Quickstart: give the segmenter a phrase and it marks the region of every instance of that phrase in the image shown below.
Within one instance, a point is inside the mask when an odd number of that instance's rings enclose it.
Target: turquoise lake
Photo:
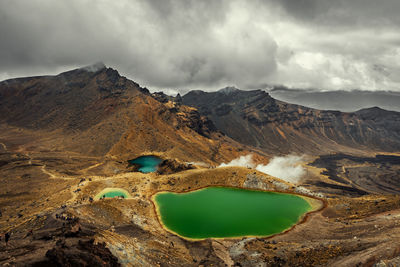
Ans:
[[[155,156],[142,156],[132,160],[127,161],[131,164],[135,164],[140,166],[139,167],[138,171],[144,173],[156,172],[158,165],[164,160],[160,158]]]

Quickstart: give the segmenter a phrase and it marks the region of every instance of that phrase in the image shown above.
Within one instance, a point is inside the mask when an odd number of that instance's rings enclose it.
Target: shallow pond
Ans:
[[[117,197],[130,198],[130,195],[126,190],[118,188],[106,188],[96,195],[94,199],[97,200],[104,197],[105,198],[112,198]]]
[[[127,161],[131,164],[134,164],[139,165],[138,171],[145,173],[155,172],[156,171],[159,164],[163,161],[161,158],[154,156],[142,156],[132,160]]]
[[[162,224],[169,230],[183,237],[194,239],[252,236],[267,236],[279,233],[288,229],[298,222],[307,213],[313,209],[306,199],[297,195],[273,192],[257,191],[242,189],[222,187],[209,187],[186,193],[161,192],[154,195],[153,200],[155,202],[157,213]]]

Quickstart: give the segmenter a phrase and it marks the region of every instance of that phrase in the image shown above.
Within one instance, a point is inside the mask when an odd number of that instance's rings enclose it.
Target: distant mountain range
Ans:
[[[353,149],[383,151],[400,151],[400,112],[388,111],[376,107],[361,110],[351,113],[315,109],[276,100],[263,90],[244,91],[233,88],[225,88],[216,92],[191,91],[182,97],[184,104],[198,108],[199,112],[213,121],[217,128],[232,138],[241,143],[259,148],[270,153],[288,153],[292,152],[320,154],[337,151],[347,151]]]
[[[339,110],[345,112],[351,112],[366,108],[377,107],[388,110],[399,111],[400,113],[400,92],[386,91],[364,91],[360,90],[344,91],[320,91],[300,89],[291,89],[281,86],[274,86],[269,92],[272,97],[290,103],[297,104],[323,110]]]

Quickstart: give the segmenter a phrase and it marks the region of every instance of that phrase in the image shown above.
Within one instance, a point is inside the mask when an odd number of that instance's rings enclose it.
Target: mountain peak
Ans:
[[[78,69],[83,70],[90,72],[96,72],[107,68],[105,64],[102,62],[97,62],[97,63],[90,65],[80,68]]]
[[[227,94],[227,95],[235,92],[239,91],[241,90],[233,86],[229,86],[224,88],[223,88],[217,91],[217,92]]]
[[[381,108],[377,106],[375,106],[373,107],[365,108],[358,110],[359,112],[362,111],[360,112],[365,111],[386,111],[386,110]]]

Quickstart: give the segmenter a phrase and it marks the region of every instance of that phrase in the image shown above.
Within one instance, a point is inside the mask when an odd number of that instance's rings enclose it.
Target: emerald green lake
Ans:
[[[105,196],[107,198],[111,198],[120,196],[126,198],[128,197],[127,194],[121,191],[112,191],[108,192],[102,195]]]
[[[302,217],[306,213],[312,209],[311,205],[303,198],[299,196],[290,194],[221,187],[209,187],[202,189],[186,193],[180,193],[164,192],[158,193],[154,196],[154,200],[157,207],[157,212],[163,224],[167,229],[184,237],[194,239],[253,236],[268,236],[282,232],[297,223]]]
[[[128,192],[126,190],[118,188],[106,188],[96,195],[94,198],[96,200],[103,198],[112,198],[117,197],[130,198],[130,196]]]
[[[156,171],[159,164],[163,161],[161,158],[154,156],[142,156],[132,160],[127,161],[131,164],[135,164],[140,166],[139,167],[138,171],[145,173],[155,172]]]

